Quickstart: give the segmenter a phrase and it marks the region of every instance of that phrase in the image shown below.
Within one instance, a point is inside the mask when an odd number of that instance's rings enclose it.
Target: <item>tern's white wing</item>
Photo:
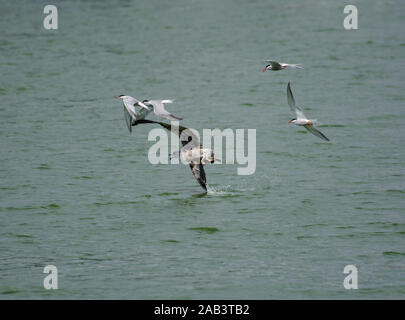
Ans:
[[[296,114],[298,120],[299,119],[306,119],[306,118],[302,110],[297,106],[296,106],[294,97],[293,96],[290,85],[290,83],[289,81],[287,88],[287,100],[291,110]]]
[[[287,89],[287,97],[288,105],[289,105],[291,110],[294,112],[295,112],[295,108],[296,108],[295,104],[295,100],[292,93],[290,86],[290,82],[288,82]]]
[[[305,120],[307,119],[302,110],[303,109],[300,109],[297,105],[295,108],[295,111],[297,119],[298,120],[302,119]]]
[[[165,110],[163,101],[165,101],[167,104],[167,100],[149,100],[147,103],[151,104],[153,106],[153,110],[156,115],[160,117],[166,118],[166,119],[175,121],[176,120],[182,120],[182,118],[177,117]],[[169,99],[170,103],[172,102]]]
[[[133,118],[130,114],[125,106],[124,107],[124,116],[126,124],[128,128],[129,132],[132,132],[132,124]]]
[[[281,63],[282,66],[290,67],[300,69],[304,69],[301,65],[297,64],[293,64]]]
[[[137,101],[136,99],[131,97],[128,97],[124,99],[123,100],[124,105],[128,112],[135,121],[136,119],[136,110],[134,105],[138,103],[138,99]]]
[[[315,128],[311,125],[304,125],[304,126],[308,131],[322,139],[328,141],[330,141],[324,134]]]

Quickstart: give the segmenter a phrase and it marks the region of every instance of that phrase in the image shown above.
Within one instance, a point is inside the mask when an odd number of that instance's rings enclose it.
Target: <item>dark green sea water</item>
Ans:
[[[45,1],[0,1],[0,299],[405,299],[405,123],[405,5],[403,1],[355,1],[359,12],[359,30],[344,30],[343,25],[345,1],[316,1],[149,0],[145,1],[52,1],[59,9],[59,30],[45,30],[42,24]],[[257,169],[253,176],[237,176],[237,165],[207,165],[206,169],[210,192],[205,196],[185,165],[153,165],[148,162],[148,132],[153,126],[138,126],[130,135],[124,123],[121,103],[112,98],[123,93],[140,98],[170,98],[176,101],[167,109],[184,118],[182,124],[200,130],[204,128],[257,129]],[[286,84],[290,80],[297,104],[304,107],[307,115],[320,121],[319,129],[331,139],[331,144],[287,123],[292,117],[286,101]],[[287,69],[279,72],[262,72],[266,58],[304,65],[304,70]],[[358,267],[359,290],[343,289],[343,267],[352,264]],[[43,289],[44,265],[56,265],[59,273],[59,290]]]

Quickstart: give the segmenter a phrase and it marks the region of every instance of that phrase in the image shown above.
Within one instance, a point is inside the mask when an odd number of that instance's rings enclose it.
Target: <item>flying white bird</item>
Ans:
[[[291,119],[288,123],[292,123],[298,126],[302,126],[310,132],[315,135],[324,140],[329,141],[330,141],[326,136],[314,127],[313,128],[313,124],[317,121],[315,119],[311,120],[306,118],[306,117],[301,109],[297,106],[296,106],[295,102],[290,86],[290,81],[287,86],[287,100],[291,110],[296,114],[296,118]]]
[[[170,100],[145,100],[142,102],[146,105],[154,107],[153,108],[154,113],[158,116],[166,119],[175,121],[182,120],[182,118],[177,117],[165,110],[164,104],[172,103],[174,101]]]
[[[264,72],[268,70],[275,71],[281,70],[287,68],[285,67],[290,67],[299,69],[303,69],[303,67],[301,65],[297,64],[292,64],[280,63],[276,61],[270,60],[266,60],[264,61],[268,63],[265,67],[263,71]]]
[[[119,95],[121,96],[116,96],[117,99],[121,99],[123,100],[124,108],[124,115],[127,126],[129,131],[132,132],[132,125],[136,120],[140,118],[145,118],[146,114],[150,112],[150,108],[147,106],[142,102],[130,96],[124,95]],[[139,106],[142,111],[144,109],[148,112],[144,112],[136,111],[135,106]]]

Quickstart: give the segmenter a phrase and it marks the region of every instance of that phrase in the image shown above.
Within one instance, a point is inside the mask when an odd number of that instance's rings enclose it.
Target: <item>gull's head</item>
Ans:
[[[294,118],[289,121],[290,124],[293,123],[295,124],[296,119]]]

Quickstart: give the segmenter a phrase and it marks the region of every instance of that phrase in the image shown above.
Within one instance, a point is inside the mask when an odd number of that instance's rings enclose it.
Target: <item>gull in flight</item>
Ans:
[[[290,67],[299,69],[303,69],[303,67],[301,65],[297,64],[292,64],[280,63],[276,61],[270,60],[265,60],[266,63],[268,63],[265,67],[263,71],[264,72],[268,70],[275,71],[281,70],[287,68],[285,67]]]
[[[147,106],[142,102],[130,96],[124,95],[119,95],[121,96],[116,96],[117,99],[121,99],[123,100],[124,108],[124,115],[127,126],[129,131],[132,132],[132,124],[139,118],[143,118],[147,115],[146,114],[150,112],[150,108]],[[135,106],[141,107],[140,108],[140,109],[137,113]],[[146,112],[140,112],[140,110],[146,110]]]
[[[322,139],[328,141],[330,141],[326,136],[314,127],[313,128],[313,124],[317,121],[315,120],[311,120],[307,119],[302,110],[297,106],[296,106],[295,102],[290,86],[290,81],[287,86],[287,100],[291,110],[296,114],[296,118],[291,119],[289,122],[294,124],[298,126],[302,126],[310,132],[316,136],[317,136]]]
[[[172,103],[174,101],[170,100],[145,100],[142,102],[146,105],[154,107],[153,108],[154,113],[158,116],[166,119],[175,121],[182,120],[182,118],[177,117],[171,114],[167,111],[165,109],[164,104]]]
[[[188,164],[195,178],[203,189],[207,192],[207,183],[204,166],[207,162],[213,163],[217,160],[214,156],[214,152],[210,149],[204,149],[200,143],[198,137],[189,129],[185,127],[168,124],[163,122],[141,119],[136,121],[131,125],[135,126],[144,123],[158,124],[168,130],[178,135],[183,147],[182,147],[181,151],[174,152],[171,156],[171,158],[179,157],[184,162]]]

